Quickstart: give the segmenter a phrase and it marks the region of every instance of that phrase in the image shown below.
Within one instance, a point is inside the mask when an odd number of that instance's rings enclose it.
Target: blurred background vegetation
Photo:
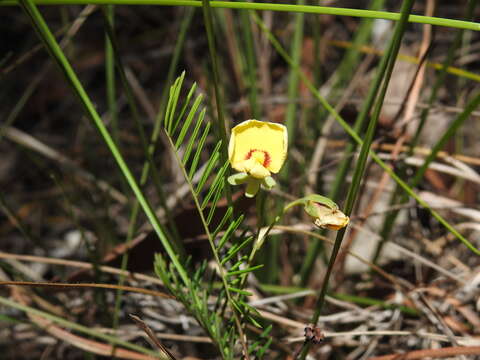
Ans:
[[[32,0],[0,0],[0,281],[0,348],[7,359],[88,359],[110,357],[129,359],[169,358],[182,359],[250,358],[287,359],[309,356],[315,359],[390,359],[392,354],[473,359],[480,354],[480,211],[479,32],[477,1],[310,1],[263,3],[188,1],[147,1],[142,5],[116,2],[58,1],[36,8]],[[243,197],[244,190],[222,182],[229,173],[226,150],[230,128],[251,118],[285,124],[289,133],[288,159],[272,191],[262,191],[255,200]],[[338,233],[317,229],[304,211],[294,208],[277,221],[276,217],[287,203],[312,193],[329,196],[351,217],[349,228]],[[324,307],[322,292],[329,286]],[[341,250],[331,252],[334,240]],[[418,15],[406,23],[408,13]]]

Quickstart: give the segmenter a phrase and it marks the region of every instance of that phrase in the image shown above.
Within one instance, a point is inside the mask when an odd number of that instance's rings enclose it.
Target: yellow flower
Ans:
[[[232,167],[241,173],[229,177],[229,182],[236,185],[247,182],[247,187],[246,196],[253,197],[257,192],[260,185],[270,188],[275,185],[275,181],[271,178],[271,174],[279,172],[286,158],[288,145],[288,136],[286,127],[280,124],[255,120],[246,120],[232,129],[229,147],[229,160]]]
[[[288,142],[287,131],[286,127],[280,124],[255,120],[247,120],[233,128],[229,145],[229,159],[233,168],[241,172],[245,172],[256,178],[264,178],[268,176],[272,173],[278,173],[286,159]]]

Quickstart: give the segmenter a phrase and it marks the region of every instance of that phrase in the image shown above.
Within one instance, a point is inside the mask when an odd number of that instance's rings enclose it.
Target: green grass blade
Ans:
[[[188,163],[190,156],[195,144],[196,144],[196,140],[198,136],[200,128],[203,122],[204,117],[205,117],[206,110],[204,107],[200,113],[196,122],[195,127],[190,137],[190,140],[187,146],[184,154],[182,160],[182,162],[184,166]],[[208,122],[206,131],[208,133],[210,126]]]
[[[196,151],[193,159],[190,168],[188,176],[190,178],[192,178],[197,168],[201,153],[200,151]],[[207,123],[207,125],[204,130],[199,142],[198,141],[197,149],[201,149],[205,147],[204,146],[207,136],[209,133],[210,127],[210,123]]]
[[[168,133],[172,134],[173,130],[174,124],[175,113],[179,97],[185,75],[185,71],[183,71],[180,77],[177,78],[174,83],[170,88],[169,99],[167,105],[165,117],[165,128]]]
[[[165,249],[180,275],[185,284],[189,284],[189,279],[173,248],[165,234],[164,230],[151,206],[141,191],[134,177],[101,119],[89,97],[79,80],[70,64],[60,48],[56,40],[32,0],[21,0],[22,7],[30,19],[40,38],[51,55],[63,73],[67,81],[79,99],[83,107],[85,112],[97,129],[102,137],[140,204]]]
[[[236,231],[239,226],[242,223],[244,216],[242,215],[237,218],[237,220],[231,223],[223,235],[216,248],[216,251],[219,252],[223,247],[226,243],[229,238],[230,238],[234,231]]]
[[[187,97],[178,116],[174,119],[176,119],[175,123],[173,127],[169,132],[171,135],[173,137],[176,130],[178,126],[179,126],[188,106],[189,106],[191,99],[196,91],[197,85],[195,82],[190,89],[188,93]]]
[[[390,79],[398,52],[400,48],[402,38],[406,28],[409,14],[414,4],[414,0],[405,0],[402,4],[402,17],[396,26],[387,52],[385,52],[384,56],[386,64],[385,68],[381,68],[376,78],[380,78],[378,85],[383,84],[379,95],[377,90],[375,95],[376,101],[374,112],[369,122],[365,137],[353,175],[352,181],[347,196],[346,202],[344,208],[344,213],[349,216],[352,211],[359,192],[361,181],[363,177],[374,134]],[[346,231],[346,227],[338,231],[321,288],[316,302],[315,311],[310,323],[317,324],[318,320],[323,308],[331,274]],[[300,359],[304,360],[310,347],[310,343],[305,343]],[[371,87],[375,87],[376,83]]]
[[[209,0],[201,0],[204,18],[204,23],[207,36],[209,51],[212,64],[213,85],[214,87],[217,115],[217,121],[215,127],[218,138],[223,143],[222,150],[222,160],[226,161],[228,157],[227,154],[227,134],[225,126],[225,122],[223,106],[223,98],[220,90],[219,71],[215,40],[215,35],[213,27],[213,16]]]
[[[219,141],[216,145],[212,153],[213,154],[208,161],[206,166],[199,181],[195,190],[195,191],[198,195],[202,190],[207,180],[215,166],[220,156],[219,151],[221,147],[221,141]],[[196,152],[201,152],[201,148],[196,150],[198,151]]]
[[[115,58],[113,46],[107,31],[105,37],[105,71],[106,93],[108,113],[110,118],[113,138],[114,138],[118,145],[119,143],[117,116],[116,91],[115,86],[116,86],[115,77]],[[105,8],[105,14],[113,31],[115,14],[114,12],[114,5],[107,5]]]
[[[233,215],[233,208],[229,206],[226,212],[219,223],[216,228],[212,234],[212,238],[215,239],[220,231],[224,228],[225,224],[230,220],[232,215]]]
[[[263,267],[264,266],[263,264],[259,264],[259,265],[254,266],[244,269],[240,270],[232,271],[227,272],[226,276],[230,277],[243,274],[250,273]]]
[[[370,156],[403,190],[419,204],[430,212],[432,216],[457,238],[461,241],[473,252],[478,255],[480,255],[480,251],[474,246],[462,235],[445,220],[439,213],[434,210],[414,192],[412,188],[395,173],[374,151],[370,150]],[[304,73],[298,69],[304,84],[315,97],[335,119],[346,132],[350,136],[353,138],[358,145],[363,145],[363,140],[362,139],[335,110],[320,93],[317,88],[313,85],[309,79]],[[257,15],[253,16],[257,23],[266,34],[275,48],[287,63],[291,64],[291,60],[276,38],[271,34]]]
[[[288,135],[289,149],[292,145],[295,138],[296,140],[296,128],[298,125],[298,119],[299,117],[297,113],[299,93],[299,87],[300,79],[299,72],[294,70],[300,67],[300,63],[302,54],[304,25],[304,13],[297,13],[295,16],[295,21],[293,37],[290,53],[290,56],[292,63],[288,78],[288,88],[287,93],[288,103],[285,118],[285,124],[287,128],[289,136]],[[281,174],[282,179],[285,180],[289,178],[289,168],[290,160],[284,164]],[[303,0],[298,0],[298,6],[304,5],[305,1]]]
[[[227,255],[223,258],[221,262],[222,264],[223,265],[231,259],[240,251],[246,246],[253,240],[253,237],[249,237],[241,243],[236,245],[232,246],[227,253]]]
[[[153,356],[156,358],[164,359],[168,360],[168,358],[162,354],[157,353],[126,341],[121,340],[117,337],[95,330],[89,327],[72,322],[51,314],[25,305],[20,304],[12,300],[0,296],[0,304],[11,307],[26,313],[36,315],[49,320],[63,327],[77,331],[88,335],[123,347],[141,353]]]
[[[228,162],[228,146],[227,131],[225,125],[225,120],[222,94],[220,90],[220,82],[219,71],[215,40],[215,35],[213,25],[213,16],[210,4],[210,0],[202,0],[202,6],[204,18],[204,24],[207,36],[210,57],[212,62],[212,67],[213,83],[215,95],[215,101],[217,113],[216,121],[214,124],[214,129],[218,140],[221,141],[220,156],[222,163]],[[224,179],[225,184],[224,188],[227,201],[230,207],[232,204],[232,200],[230,188],[227,183],[227,178]]]
[[[392,12],[345,8],[303,5],[268,3],[221,1],[211,1],[209,5],[213,8],[224,8],[250,10],[265,10],[294,13],[299,12],[306,13],[345,16],[364,18],[382,19],[396,21],[400,20],[400,14]],[[185,6],[202,7],[202,2],[198,0],[36,0],[34,4],[43,5],[82,5],[87,4],[110,5],[149,5],[172,6]],[[478,31],[480,31],[480,23],[471,21],[466,21],[417,15],[410,15],[408,21],[414,23],[425,24]],[[21,4],[21,0],[4,0],[0,2],[0,6],[9,6]]]
[[[214,214],[217,209],[217,204],[223,194],[223,189],[219,189],[215,194],[215,195],[210,206],[210,208],[209,212],[207,216],[207,222],[210,226],[210,224],[213,218]],[[220,182],[220,186],[223,186],[223,184],[224,183]]]
[[[253,119],[259,119],[261,115],[258,99],[257,72],[257,65],[255,55],[255,51],[251,26],[252,26],[248,11],[240,11],[240,19],[242,26],[242,30],[241,34],[243,41],[243,47],[245,55],[245,64],[246,78],[248,89],[248,97],[250,104],[251,111]]]
[[[120,139],[118,129],[118,118],[117,113],[116,90],[115,65],[115,57],[113,45],[107,30],[105,32],[105,72],[106,94],[108,113],[110,120],[112,132],[112,136],[118,145],[120,146]],[[122,290],[118,289],[115,294],[115,298],[112,325],[112,329],[117,329],[119,323],[121,302],[123,294]],[[114,25],[115,13],[113,5],[107,5],[104,11],[105,17],[108,22],[106,25],[111,27],[113,32]],[[122,255],[121,270],[125,271],[128,260],[128,252]],[[125,278],[125,276],[120,276],[117,283],[118,286],[123,286]],[[129,245],[132,237],[127,237],[126,244]],[[122,184],[125,189],[126,185],[123,180]],[[137,204],[135,213],[138,213],[138,206]]]
[[[215,192],[217,187],[223,185],[223,178],[229,165],[229,163],[225,163],[222,167],[217,173],[217,174],[214,179],[206,196],[205,196],[201,205],[201,209],[204,210],[210,200]]]
[[[365,100],[362,105],[361,109],[355,121],[353,130],[356,134],[360,134],[364,131],[365,125],[370,114],[379,90],[384,78],[384,75],[390,60],[390,55],[395,45],[395,41],[390,41],[388,48],[384,53],[379,64],[372,84],[369,89]],[[353,159],[353,154],[357,145],[353,139],[347,144],[343,158],[336,172],[332,187],[328,195],[334,201],[338,201],[348,170],[351,168],[351,163]],[[304,286],[306,285],[321,247],[321,242],[315,240],[312,244],[301,270],[301,285]],[[363,37],[356,37],[356,41],[364,41]]]
[[[203,96],[199,95],[196,99],[190,110],[188,115],[180,131],[180,133],[175,144],[175,148],[178,149],[181,144],[182,144],[185,137],[196,114],[199,106],[200,106]],[[189,141],[189,145],[194,142],[194,138],[191,137]],[[177,122],[180,123],[180,121]]]

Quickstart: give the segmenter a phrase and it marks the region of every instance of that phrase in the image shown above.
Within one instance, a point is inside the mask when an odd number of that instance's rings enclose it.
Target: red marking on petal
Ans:
[[[263,165],[266,169],[267,168],[271,161],[271,159],[270,154],[266,151],[264,151],[265,158],[264,159]]]
[[[252,149],[246,154],[245,159],[246,160],[250,159],[253,153],[255,152],[259,152],[263,153],[264,157],[263,164],[262,162],[263,167],[267,168],[271,161],[271,157],[269,153],[267,151],[259,149]]]
[[[252,154],[255,150],[256,149],[251,149],[247,154],[245,157],[245,160],[247,160],[251,158]]]

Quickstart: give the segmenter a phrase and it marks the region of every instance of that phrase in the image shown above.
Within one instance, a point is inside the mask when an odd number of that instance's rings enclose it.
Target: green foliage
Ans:
[[[201,109],[203,95],[195,96],[196,88],[195,83],[189,90],[181,104],[182,88],[185,78],[185,72],[171,86],[163,126],[177,165],[182,171],[203,226],[204,234],[208,239],[215,263],[215,274],[211,274],[205,261],[198,265],[192,264],[186,268],[191,274],[188,281],[183,282],[178,275],[178,270],[158,253],[155,260],[155,271],[175,297],[180,300],[212,338],[223,358],[228,359],[239,358],[238,340],[243,348],[242,353],[258,354],[261,359],[271,341],[267,337],[268,332],[264,332],[258,340],[252,343],[247,343],[243,334],[247,321],[257,327],[262,327],[254,317],[255,310],[243,299],[251,294],[243,289],[245,275],[262,267],[262,265],[250,266],[248,262],[249,256],[243,254],[251,243],[254,237],[237,238],[236,231],[242,223],[244,215],[233,217],[233,208],[229,206],[219,221],[213,222],[219,199],[225,195],[227,183],[225,179],[229,163],[222,161],[220,154],[222,140],[213,144],[209,143],[211,126],[205,119],[205,109]],[[210,302],[211,276],[218,276],[223,286],[218,294],[216,306],[212,308]]]
[[[273,326],[264,324],[256,309],[249,305],[247,299],[252,294],[244,288],[249,274],[263,267],[270,274],[276,274],[278,243],[273,243],[270,255],[271,267],[254,262],[255,256],[264,243],[268,234],[283,213],[276,216],[265,216],[265,200],[257,203],[259,226],[271,221],[270,227],[258,229],[251,234],[243,222],[244,215],[234,211],[226,179],[228,175],[229,164],[226,158],[226,136],[221,94],[227,89],[218,74],[222,60],[215,48],[214,6],[241,9],[241,19],[245,32],[238,35],[246,54],[243,63],[251,112],[261,118],[257,63],[252,20],[256,22],[256,28],[267,39],[289,66],[289,99],[286,121],[289,125],[291,146],[295,149],[301,141],[292,134],[300,132],[299,120],[304,109],[295,102],[300,96],[298,82],[302,81],[319,104],[339,123],[352,139],[345,152],[329,197],[335,199],[344,197],[341,190],[350,185],[346,205],[347,214],[351,213],[362,183],[368,155],[398,183],[398,194],[405,192],[403,199],[414,198],[471,250],[478,254],[478,250],[414,193],[414,189],[421,181],[425,172],[438,153],[480,104],[480,94],[476,93],[440,139],[413,178],[407,181],[404,172],[397,173],[371,149],[375,128],[401,40],[402,27],[409,21],[455,27],[462,29],[479,30],[478,23],[420,16],[407,16],[410,10],[406,8],[399,14],[374,11],[303,5],[303,0],[294,5],[238,2],[190,1],[181,3],[203,8],[214,79],[208,79],[216,93],[217,118],[210,120],[203,105],[204,98],[195,85],[184,91],[185,73],[176,79],[161,103],[167,105],[163,122],[158,115],[150,145],[142,140],[146,159],[141,179],[138,183],[123,157],[115,128],[106,128],[90,98],[36,7],[34,0],[5,1],[1,4],[20,4],[83,106],[85,112],[105,142],[137,201],[132,214],[142,208],[166,251],[155,258],[155,271],[170,291],[198,321],[212,339],[223,359],[235,359],[247,356],[261,358],[265,355],[272,341],[270,334]],[[390,46],[377,66],[376,75],[353,130],[326,99],[337,99],[333,90],[325,99],[319,91],[320,83],[310,81],[301,66],[304,20],[304,13],[327,14],[363,17],[367,20],[354,41],[352,49],[337,68],[338,86],[335,91],[342,92],[360,58],[359,45],[366,43],[370,34],[371,18],[379,18],[401,20]],[[185,259],[174,243],[175,239],[159,220],[142,191],[148,177],[150,167],[154,178],[153,148],[161,125],[168,140],[170,151],[190,190],[189,197],[194,203],[203,227],[203,234],[208,241],[213,261],[196,263]],[[115,114],[115,88],[113,67],[116,63],[134,117],[139,125],[140,135],[143,130],[115,43],[113,23],[105,28],[109,36],[107,56],[108,78],[107,83],[110,113]],[[253,9],[295,12],[296,21],[291,51],[287,52]],[[444,85],[444,77],[461,42],[463,31],[459,31],[446,59],[422,118],[426,118],[431,106],[437,99],[436,91]],[[313,322],[317,320],[322,308],[335,258],[344,234],[343,230],[338,236],[318,300]],[[302,283],[307,283],[321,249],[315,244],[312,250],[308,249],[301,272]],[[312,200],[336,209],[337,205],[328,198],[311,195],[294,201],[284,209]],[[71,328],[125,347],[132,346],[70,324]],[[171,82],[181,51],[179,46],[175,51],[167,82]],[[286,184],[300,167],[292,163],[282,178]],[[180,32],[184,38],[194,10],[190,7]],[[393,226],[396,212],[392,212],[391,220],[386,220],[385,240]],[[355,149],[361,145],[361,152],[352,173],[351,162]],[[228,199],[228,206],[221,215],[218,203],[221,198]],[[29,307],[19,307],[0,297],[3,304],[33,313]],[[247,325],[262,329],[260,336],[249,332],[246,337]],[[313,134],[324,132],[320,124],[312,122]],[[245,179],[240,173],[230,178],[236,185]],[[152,0],[151,4],[166,5],[181,5],[173,2]],[[134,237],[135,220],[131,220],[128,238]],[[372,0],[372,9],[381,8],[382,0]],[[64,326],[68,324],[52,317],[52,320]],[[351,183],[345,180],[350,172],[353,176]],[[158,189],[164,184],[154,179]],[[475,0],[469,2],[472,14]],[[45,0],[43,2],[52,4],[62,2]],[[108,7],[108,19],[114,15]],[[170,209],[164,206],[168,218]],[[0,206],[4,203],[0,193]],[[64,4],[77,2],[65,0]],[[410,145],[413,149],[416,139]]]

